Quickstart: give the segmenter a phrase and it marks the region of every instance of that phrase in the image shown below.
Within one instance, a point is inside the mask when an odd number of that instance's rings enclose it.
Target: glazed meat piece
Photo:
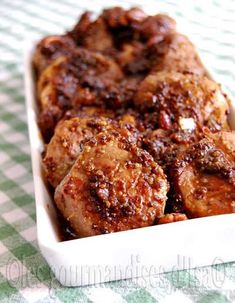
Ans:
[[[170,213],[168,214],[167,214],[162,217],[158,220],[157,224],[163,224],[176,222],[180,221],[184,221],[187,220],[187,216],[185,214],[179,213]]]
[[[45,141],[49,142],[54,132],[54,128],[55,128],[59,120],[66,120],[75,117],[93,116],[96,117],[107,117],[118,120],[116,121],[122,120],[122,116],[133,114],[134,117],[130,118],[135,120],[135,124],[138,125],[138,129],[143,129],[143,123],[140,118],[138,113],[135,111],[127,108],[128,105],[132,103],[132,99],[137,89],[138,80],[134,79],[125,79],[119,83],[108,88],[106,92],[101,93],[104,102],[103,106],[83,106],[78,108],[76,107],[65,111],[60,109],[58,106],[50,106],[50,109],[46,108],[39,116],[39,125]],[[111,109],[115,109],[115,111]]]
[[[150,40],[149,44],[150,48],[149,53],[150,60],[152,64],[152,73],[162,71],[173,71],[183,73],[190,73],[197,74],[202,76],[207,74],[206,70],[202,64],[200,59],[193,44],[189,40],[186,36],[178,33],[171,33],[164,36],[160,43],[158,38]]]
[[[55,61],[44,71],[39,80],[38,87],[39,97],[42,108],[52,104],[57,104],[59,107],[64,108],[83,105],[92,105],[96,103],[100,104],[101,101],[99,97],[102,91],[106,89],[114,82],[119,81],[123,78],[123,74],[117,64],[113,60],[98,53],[85,50],[86,49],[78,48],[73,53],[67,56],[60,57]]]
[[[180,73],[163,71],[156,74],[147,76],[141,83],[134,98],[134,102],[139,109],[144,112],[149,112],[153,117],[152,121],[154,128],[159,128],[167,130],[189,130],[194,131],[201,130],[203,126],[208,126],[213,132],[221,129],[228,128],[227,121],[227,114],[229,108],[227,98],[222,92],[218,84],[207,78],[189,74],[185,75]]]
[[[95,138],[85,144],[83,151],[80,155],[70,171],[56,189],[55,196],[55,201],[58,208],[63,215],[70,223],[74,231],[80,236],[89,236],[120,231],[152,225],[157,218],[163,216],[168,186],[167,180],[162,170],[158,165],[146,151],[139,149],[131,141],[127,131],[123,129],[116,132],[102,133],[98,134]]]
[[[62,121],[56,126],[55,133],[50,142],[47,146],[45,156],[43,160],[43,165],[45,176],[48,181],[54,188],[58,185],[68,172],[76,160],[78,156],[82,151],[84,142],[91,138],[96,134],[106,129],[112,127],[112,120],[105,118],[101,118],[78,117],[68,120]]]
[[[181,204],[187,215],[191,218],[208,216],[235,212],[235,132],[229,132],[207,133],[205,138],[191,147],[184,153],[180,155],[173,165],[172,172],[172,179],[173,189],[176,193],[176,200],[178,204]]]
[[[125,41],[129,42],[134,39],[134,28],[136,24],[143,22],[141,21],[148,16],[141,10],[137,8],[132,8],[129,10],[125,10],[120,7],[116,7],[104,10],[102,14],[94,22],[92,19],[92,12],[85,12],[81,17],[79,21],[75,27],[68,34],[75,40],[77,44],[84,47],[88,49],[97,50],[106,53],[115,54],[116,48],[120,49]],[[136,40],[139,36],[136,32]]]
[[[137,128],[139,127],[139,122],[134,115],[132,111],[122,114],[116,116],[115,121],[109,118],[114,118],[114,113],[109,111],[91,107],[87,108],[84,108],[78,112],[66,113],[66,119],[59,122],[56,128],[53,136],[47,146],[45,155],[43,159],[43,163],[44,173],[47,180],[54,188],[61,182],[72,166],[83,149],[83,145],[97,134],[103,131],[112,131],[113,129],[124,128],[128,131],[133,140],[137,143],[141,140],[140,133]],[[104,116],[99,116],[100,114]]]
[[[76,26],[67,34],[72,37],[78,46],[86,47],[86,49],[104,52],[110,52],[114,48],[113,43],[113,39],[104,20],[100,16],[97,20],[93,21],[91,12],[85,12],[81,17],[79,21]]]
[[[112,89],[117,86],[117,82],[121,80],[123,75],[117,64],[112,60],[100,54],[77,48],[73,53],[67,56],[60,57],[56,60],[42,73],[38,82],[38,97],[41,108],[41,112],[39,116],[39,124],[43,135],[46,141],[52,136],[54,128],[59,120],[63,117],[64,112],[69,109],[74,109],[79,108],[83,105],[102,105],[102,102],[107,101]]]
[[[132,8],[128,10],[125,10],[120,7],[116,7],[104,10],[102,14],[95,20],[93,21],[91,12],[85,12],[81,17],[79,21],[69,34],[72,38],[76,41],[77,45],[85,47],[85,48],[100,51],[106,53],[115,54],[115,48],[119,49],[123,43],[131,40],[138,39],[139,35],[138,32],[134,33],[134,28],[146,18],[147,16],[141,9],[137,8]]]
[[[37,73],[37,75],[40,75],[45,68],[54,60],[61,56],[67,55],[71,53],[76,46],[75,42],[69,36],[65,35],[52,35],[54,36],[49,36],[44,38],[40,41],[36,47],[33,57],[33,64]]]
[[[110,9],[105,10],[101,16],[106,22],[113,36],[114,42],[118,49],[125,43],[129,43],[132,41],[138,41],[147,44],[154,41],[159,41],[166,35],[170,33],[175,31],[176,25],[175,21],[167,15],[159,14],[153,16],[149,16],[145,14],[143,10],[134,7],[128,10],[125,10],[120,7],[115,7]]]
[[[158,41],[162,40],[164,36],[174,31],[176,25],[174,20],[167,16],[160,14],[153,16],[147,16],[140,8],[132,8],[128,10],[125,10],[119,7],[116,7],[111,9],[105,10],[101,16],[106,22],[113,37],[114,44],[117,50],[118,50],[115,55],[119,63],[127,75],[146,75],[153,63],[149,59],[149,55],[148,46]]]
[[[135,40],[139,40],[140,36],[139,32],[135,30],[147,17],[147,16],[141,9],[137,8],[132,8],[128,10],[124,10],[123,8],[119,7],[115,7],[113,8],[104,10],[101,16],[106,23],[113,37],[114,45],[117,49],[120,49],[124,43],[128,43]]]
[[[158,129],[153,131],[149,130],[145,134],[142,145],[144,149],[145,149],[152,155],[154,159],[163,169],[166,174],[168,174],[172,164],[176,157],[180,153],[186,149],[194,142],[198,140],[199,136],[200,135],[196,136],[194,132],[183,130],[176,132],[168,130]]]
[[[154,43],[156,43],[162,40],[164,36],[175,29],[175,23],[172,19],[167,16],[163,15],[158,15],[154,16],[149,16],[141,23],[135,24],[132,29],[133,33],[133,37],[119,44],[119,51],[115,55],[117,61],[122,68],[124,73],[129,76],[139,77],[141,79],[148,74],[156,60],[152,53],[152,47],[148,48]]]

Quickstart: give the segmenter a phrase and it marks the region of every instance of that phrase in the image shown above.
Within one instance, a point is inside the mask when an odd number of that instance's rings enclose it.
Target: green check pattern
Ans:
[[[179,302],[216,303],[235,302],[235,263],[220,264],[207,267],[156,275],[149,279],[143,278],[109,283],[87,287],[73,288],[66,288],[60,285],[53,275],[38,249],[36,238],[36,230],[34,196],[31,167],[24,95],[23,74],[23,56],[24,40],[35,40],[47,34],[58,33],[70,28],[85,8],[97,12],[105,6],[105,1],[99,0],[80,1],[72,0],[0,0],[0,302],[57,302],[130,303]],[[156,1],[110,0],[107,6],[120,5],[126,7],[139,4],[149,13],[164,12],[169,14],[183,24],[185,31],[194,41],[203,57],[214,72],[220,82],[227,86],[235,98],[235,60],[234,56],[235,44],[235,2],[231,0],[187,1],[183,0],[175,1]]]

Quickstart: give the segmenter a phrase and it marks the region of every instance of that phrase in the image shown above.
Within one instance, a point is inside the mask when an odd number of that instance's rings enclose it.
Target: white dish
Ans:
[[[185,269],[231,261],[235,261],[235,214],[229,214],[196,219],[168,224],[148,227],[127,231],[61,242],[59,235],[59,224],[53,202],[42,178],[41,163],[41,153],[43,149],[43,145],[37,123],[37,110],[32,69],[32,50],[36,44],[32,43],[27,46],[25,61],[25,82],[29,132],[31,147],[32,166],[34,182],[37,222],[38,244],[43,255],[60,283],[66,286],[77,286],[149,275],[168,271]],[[231,104],[232,114],[230,118],[235,116],[235,106]]]

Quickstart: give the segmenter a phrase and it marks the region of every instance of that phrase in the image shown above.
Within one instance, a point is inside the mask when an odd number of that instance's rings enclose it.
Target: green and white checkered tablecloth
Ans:
[[[235,48],[235,2],[231,0],[169,1],[154,1],[112,0],[108,1],[94,0],[81,1],[77,0],[0,0],[0,302],[57,302],[132,303],[145,302],[198,302],[202,303],[211,302],[235,302],[235,263],[224,264],[196,269],[157,275],[147,279],[142,278],[131,280],[114,282],[90,287],[70,288],[63,287],[57,282],[39,251],[36,239],[36,230],[34,196],[27,129],[23,79],[23,54],[24,40],[34,40],[50,33],[59,33],[73,25],[78,15],[85,9],[98,11],[104,6],[120,5],[127,7],[131,4],[143,6],[148,13],[160,12],[166,12],[184,24],[185,29],[191,36],[202,54],[215,73],[218,80],[227,86],[235,98],[235,62],[234,58]]]

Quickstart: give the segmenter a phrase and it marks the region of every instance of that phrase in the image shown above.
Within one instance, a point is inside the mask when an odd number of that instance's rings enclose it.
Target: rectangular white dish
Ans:
[[[59,235],[59,224],[53,202],[43,180],[41,168],[41,153],[43,149],[43,144],[37,122],[37,110],[32,69],[32,53],[35,43],[30,43],[27,47],[25,58],[25,76],[26,102],[28,117],[28,124],[31,147],[32,166],[34,182],[37,222],[38,244],[43,255],[60,283],[66,286],[77,286],[136,277],[143,275],[147,276],[153,274],[175,270],[179,270],[231,261],[235,261],[235,214],[230,214],[196,219],[168,224],[149,227],[110,234],[61,242]],[[235,105],[231,104],[231,118],[235,118]],[[235,119],[231,119],[231,125],[235,130]]]

